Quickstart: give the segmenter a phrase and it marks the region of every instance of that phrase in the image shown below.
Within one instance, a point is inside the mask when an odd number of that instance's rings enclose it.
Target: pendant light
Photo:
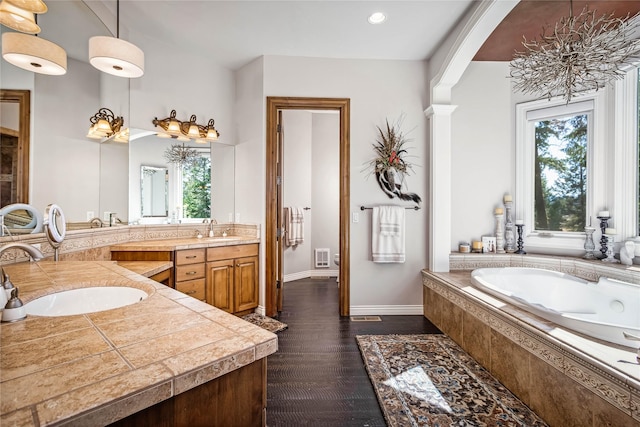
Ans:
[[[65,50],[56,44],[35,35],[27,34],[20,32],[6,32],[2,34],[2,57],[8,62],[20,68],[37,73],[51,75],[62,75],[66,73],[67,67],[67,56]],[[4,1],[0,5],[0,11],[5,11],[7,6],[20,10],[20,9]],[[38,33],[40,29],[37,24],[37,19],[30,10],[24,12],[32,15]],[[0,13],[0,17],[7,16],[3,13]],[[34,1],[34,9],[38,8]],[[6,25],[4,21],[1,23]]]
[[[119,38],[119,0],[117,0],[117,20],[116,37],[96,36],[89,39],[89,56],[91,65],[103,72],[122,77],[131,78],[136,78],[144,75],[144,55],[143,51],[133,44]]]
[[[5,0],[0,3],[0,24],[4,25],[16,31],[31,34],[38,34],[41,30],[35,20],[35,16],[33,11],[17,7]]]

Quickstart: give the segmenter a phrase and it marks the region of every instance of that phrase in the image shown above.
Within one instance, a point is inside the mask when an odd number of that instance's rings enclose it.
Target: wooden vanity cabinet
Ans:
[[[251,244],[247,245],[240,245],[210,248],[206,249],[206,302],[229,313],[240,315],[251,313],[258,305],[258,285],[259,281],[258,244]]]
[[[205,282],[205,270],[206,248],[199,249],[177,250],[175,253],[175,258],[174,262],[175,268],[175,289],[202,301],[206,301]]]

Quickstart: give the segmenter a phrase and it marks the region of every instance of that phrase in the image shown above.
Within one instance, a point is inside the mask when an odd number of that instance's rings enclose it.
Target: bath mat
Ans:
[[[356,339],[384,416],[389,426],[508,426],[531,427],[548,425],[494,378],[470,356],[446,335],[357,335]]]
[[[286,329],[288,325],[277,320],[272,318],[268,317],[255,313],[251,313],[242,317],[243,320],[247,321],[256,325],[271,332],[276,333]]]

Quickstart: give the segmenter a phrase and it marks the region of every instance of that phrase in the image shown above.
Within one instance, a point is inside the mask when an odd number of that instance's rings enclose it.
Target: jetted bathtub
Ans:
[[[640,286],[613,279],[601,277],[598,282],[592,282],[563,273],[541,269],[531,268],[506,267],[504,268],[483,268],[474,270],[471,275],[473,284],[482,291],[562,326],[592,337],[628,347],[636,348],[638,344],[625,338],[623,332],[640,337]]]

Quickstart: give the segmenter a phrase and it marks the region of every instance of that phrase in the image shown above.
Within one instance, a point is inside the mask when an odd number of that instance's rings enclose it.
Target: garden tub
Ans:
[[[503,268],[483,268],[474,270],[471,274],[472,283],[481,290],[504,301],[514,305],[561,326],[591,337],[624,346],[637,348],[637,344],[625,337],[625,333],[640,337],[640,286],[613,279],[602,277],[595,283],[565,273],[535,268],[505,267]]]

